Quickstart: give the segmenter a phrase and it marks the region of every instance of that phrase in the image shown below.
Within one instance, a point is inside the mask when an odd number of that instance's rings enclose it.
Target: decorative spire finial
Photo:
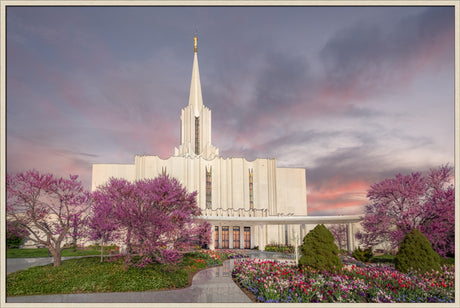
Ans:
[[[197,42],[198,40],[197,35],[195,32],[194,39],[194,50],[195,54],[197,51]]]

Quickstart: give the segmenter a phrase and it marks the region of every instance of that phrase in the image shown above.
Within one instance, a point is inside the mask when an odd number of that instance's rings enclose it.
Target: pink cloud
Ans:
[[[34,169],[44,173],[50,173],[60,177],[67,177],[71,174],[78,175],[86,188],[90,190],[91,184],[91,172],[90,164],[86,162],[76,154],[72,155],[68,153],[62,152],[62,150],[43,146],[39,144],[22,140],[20,142],[15,138],[9,138],[7,150],[7,173],[15,173],[24,171]]]
[[[357,180],[342,184],[333,182],[336,182],[332,179],[329,186],[325,187],[313,189],[307,194],[308,206],[308,210],[309,214],[320,211],[337,210],[343,210],[349,208],[361,209],[365,205],[367,201],[366,197],[370,184],[366,182]]]

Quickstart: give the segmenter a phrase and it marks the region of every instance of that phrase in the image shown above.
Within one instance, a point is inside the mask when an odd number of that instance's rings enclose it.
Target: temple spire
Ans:
[[[192,71],[192,75],[189,100],[189,105],[193,106],[193,111],[194,109],[195,116],[198,116],[203,106],[202,94],[201,87],[199,71],[197,55],[197,41],[198,39],[195,33],[194,40],[194,58]]]
[[[181,142],[179,148],[176,148],[174,156],[189,157],[200,157],[209,160],[219,156],[219,150],[211,144],[211,110],[203,104],[201,87],[198,63],[197,54],[197,35],[195,32],[194,39],[194,56],[190,89],[189,104],[181,110]]]

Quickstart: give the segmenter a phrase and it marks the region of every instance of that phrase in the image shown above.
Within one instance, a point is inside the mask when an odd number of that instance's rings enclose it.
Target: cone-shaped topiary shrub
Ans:
[[[370,260],[373,256],[372,249],[370,248],[363,250],[359,247],[353,251],[352,256],[357,260],[363,262],[369,262]]]
[[[416,270],[420,272],[425,272],[430,271],[433,269],[440,270],[440,257],[432,248],[431,244],[427,238],[417,229],[414,229],[406,235],[400,247],[395,259],[395,267],[398,271],[407,273],[412,270]]]
[[[330,231],[322,224],[317,226],[313,229],[304,237],[303,244],[301,248],[302,256],[299,261],[299,266],[308,266],[314,269],[322,271],[324,270],[332,272],[340,271],[342,269],[343,265],[338,255],[338,248],[334,242],[334,237]]]

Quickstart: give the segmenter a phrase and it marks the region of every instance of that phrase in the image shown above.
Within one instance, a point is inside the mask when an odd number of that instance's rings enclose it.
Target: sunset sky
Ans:
[[[180,142],[180,110],[188,104],[193,56],[193,34],[198,29],[198,56],[204,104],[212,110],[212,141],[223,157],[276,158],[279,167],[301,167],[306,169],[308,215],[358,214],[362,212],[370,185],[398,173],[421,172],[445,164],[454,165],[454,7],[136,7],[89,7],[7,7],[6,14],[6,90],[6,162],[8,174],[31,169],[63,176],[78,174],[86,187],[91,189],[92,163],[134,163],[134,155],[156,155],[168,159]]]

